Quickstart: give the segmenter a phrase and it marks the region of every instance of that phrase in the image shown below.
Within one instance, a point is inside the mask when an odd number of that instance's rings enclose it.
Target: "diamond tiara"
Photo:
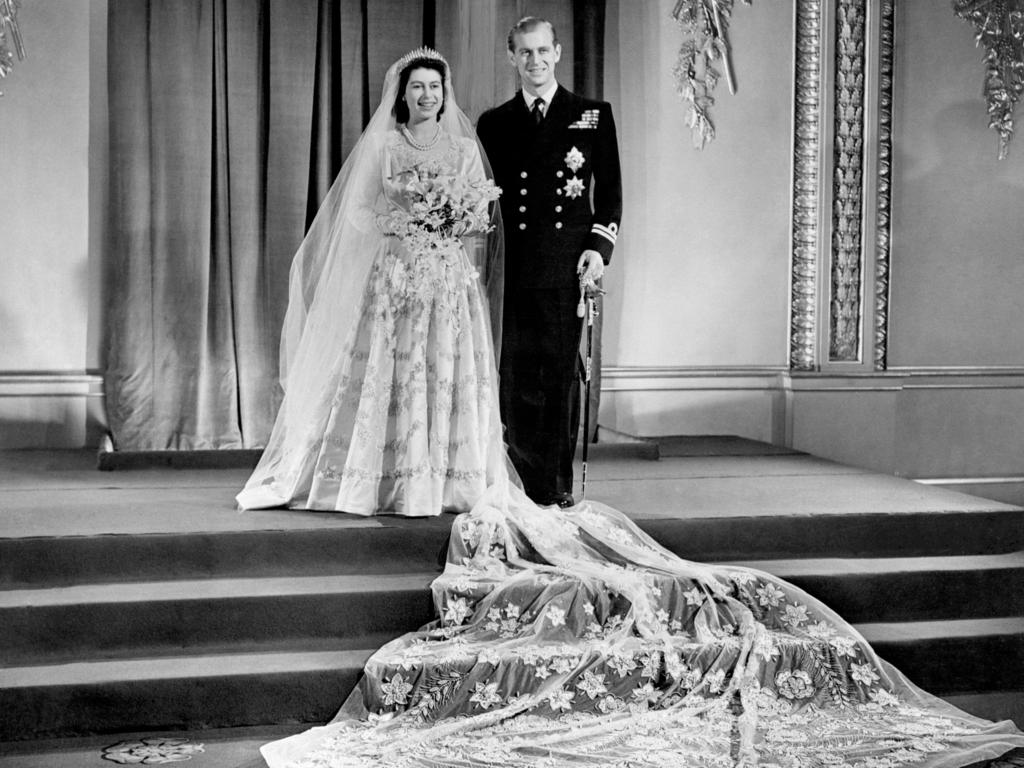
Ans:
[[[401,72],[412,60],[423,58],[435,60],[441,62],[447,71],[449,65],[445,58],[438,52],[432,48],[424,46],[411,51],[396,62],[396,71]]]

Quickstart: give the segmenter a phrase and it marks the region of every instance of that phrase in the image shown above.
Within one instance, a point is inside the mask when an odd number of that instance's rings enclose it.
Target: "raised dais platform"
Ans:
[[[427,586],[438,569],[434,559],[453,521],[449,515],[425,520],[287,511],[238,512],[231,501],[249,470],[160,467],[100,473],[88,452],[0,452],[0,741],[35,740],[50,736],[318,722],[329,719],[357,679],[363,661],[379,644],[432,618]],[[593,452],[587,495],[624,510],[667,547],[690,560],[745,563],[780,575],[826,601],[860,629],[881,654],[923,686],[984,717],[1024,721],[1024,510],[846,466],[771,446],[728,438],[685,439],[665,443],[656,462],[613,448]],[[0,747],[0,766],[23,765],[2,755],[32,753],[28,744]]]

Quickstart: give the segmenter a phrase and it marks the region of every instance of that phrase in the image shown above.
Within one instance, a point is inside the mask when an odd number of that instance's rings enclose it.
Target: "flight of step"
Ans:
[[[383,527],[0,539],[0,741],[93,733],[326,721],[331,717],[357,682],[363,662],[383,642],[433,619],[428,585],[437,573],[436,556],[446,537],[451,516],[425,521],[384,520]],[[643,520],[641,526],[680,556],[693,560],[750,564],[788,579],[827,603],[855,625],[885,658],[926,689],[986,718],[1021,717],[1024,699],[1024,511],[955,511]]]

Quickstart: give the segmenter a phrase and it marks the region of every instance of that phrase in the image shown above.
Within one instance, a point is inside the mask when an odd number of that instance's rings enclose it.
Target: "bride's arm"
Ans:
[[[384,181],[390,174],[390,161],[385,142],[381,141],[378,146],[369,149],[372,154],[369,166],[366,170],[360,173],[360,177],[353,189],[353,203],[349,208],[349,220],[357,229],[366,234],[376,234],[380,232],[377,222],[379,215],[385,211],[384,200]]]

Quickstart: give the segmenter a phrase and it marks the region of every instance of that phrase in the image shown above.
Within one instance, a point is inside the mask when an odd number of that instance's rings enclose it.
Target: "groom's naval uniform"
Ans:
[[[503,193],[501,199],[506,248],[504,310],[500,379],[501,410],[509,452],[530,497],[543,504],[572,493],[572,463],[580,420],[579,351],[582,324],[576,313],[579,300],[578,259],[586,248],[599,252],[607,265],[617,238],[622,209],[620,168],[614,122],[609,103],[584,98],[559,87],[544,94],[545,106],[535,104],[535,98],[520,90],[511,100],[481,115],[477,131]]]

